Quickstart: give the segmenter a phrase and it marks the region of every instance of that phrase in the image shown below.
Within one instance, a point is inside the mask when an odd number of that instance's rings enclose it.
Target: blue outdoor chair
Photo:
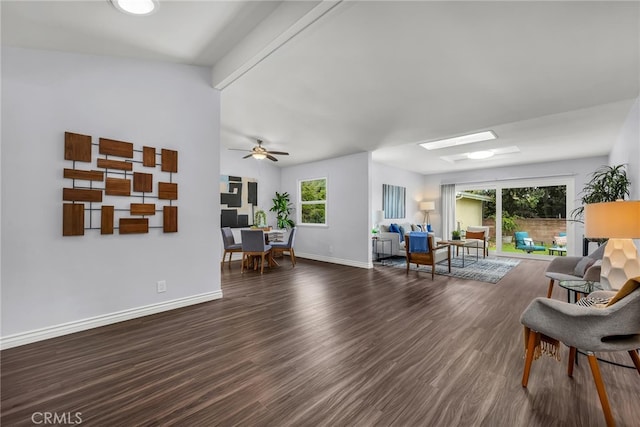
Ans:
[[[546,251],[546,247],[542,245],[536,245],[534,241],[529,237],[528,232],[519,231],[514,233],[516,244],[516,249],[520,249],[529,253],[536,251]]]

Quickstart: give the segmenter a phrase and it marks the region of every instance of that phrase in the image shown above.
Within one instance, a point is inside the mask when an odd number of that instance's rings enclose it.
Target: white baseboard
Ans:
[[[373,268],[373,264],[369,262],[363,262],[346,259],[337,258],[314,254],[309,254],[296,252],[295,254],[296,258],[301,258],[324,262],[332,263],[349,266],[360,268],[366,268],[368,269]]]
[[[214,300],[222,298],[222,290],[201,294],[188,297],[130,309],[57,325],[7,336],[0,338],[0,349],[7,349],[69,334],[112,324],[145,316]]]

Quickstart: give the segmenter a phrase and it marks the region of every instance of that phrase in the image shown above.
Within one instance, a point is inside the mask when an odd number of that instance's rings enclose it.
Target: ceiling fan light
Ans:
[[[266,158],[266,154],[262,153],[254,153],[253,152],[252,157],[256,159],[261,160]]]

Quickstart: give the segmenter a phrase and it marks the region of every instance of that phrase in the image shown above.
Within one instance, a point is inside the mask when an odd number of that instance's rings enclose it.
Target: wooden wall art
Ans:
[[[64,168],[63,177],[69,180],[62,191],[63,207],[63,236],[84,235],[85,230],[99,230],[103,235],[114,234],[114,229],[120,234],[133,234],[148,233],[150,229],[161,229],[166,233],[178,232],[178,207],[174,204],[178,197],[178,184],[174,182],[174,176],[178,171],[178,152],[174,150],[146,146],[136,149],[133,143],[104,138],[99,138],[97,143],[92,143],[92,136],[65,132],[64,151],[64,159],[72,162],[71,168]]]

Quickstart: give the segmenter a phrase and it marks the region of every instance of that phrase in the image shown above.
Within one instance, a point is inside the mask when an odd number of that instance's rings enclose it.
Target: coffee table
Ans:
[[[479,241],[475,240],[448,240],[448,241],[441,242],[449,244],[453,252],[453,247],[455,247],[456,251],[455,255],[458,256],[459,254],[459,249],[462,248],[462,268],[466,267],[465,266],[465,248],[476,248],[476,256],[473,262],[477,262],[479,260],[479,256],[478,252],[480,248]]]

